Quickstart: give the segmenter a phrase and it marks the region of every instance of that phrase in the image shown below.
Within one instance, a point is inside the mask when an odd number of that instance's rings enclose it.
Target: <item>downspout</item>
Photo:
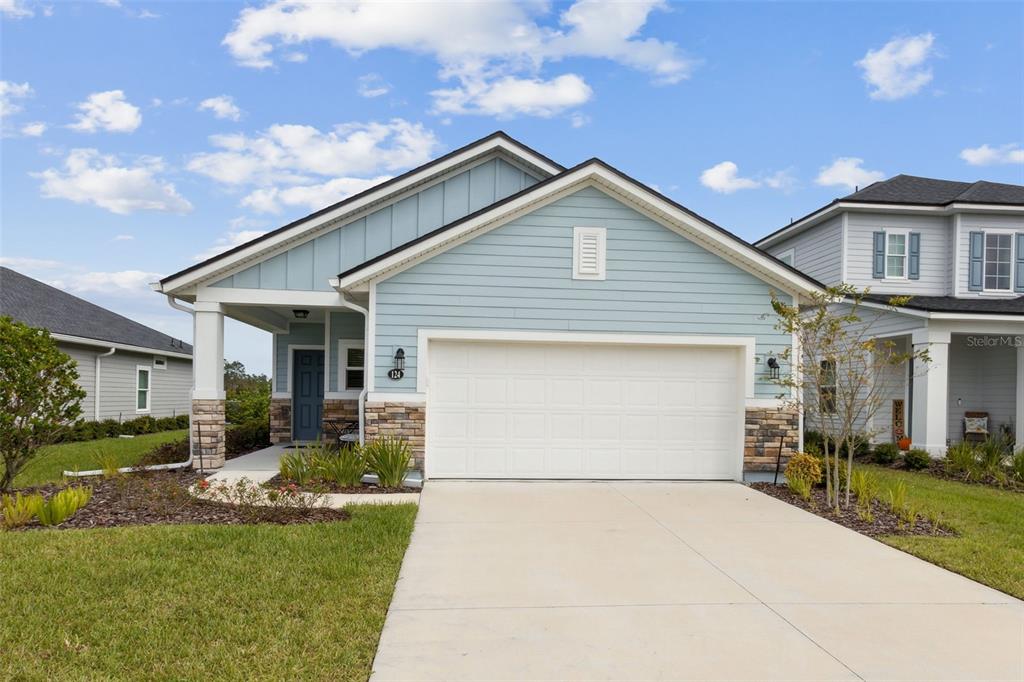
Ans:
[[[360,392],[358,399],[358,419],[359,441],[360,445],[365,445],[364,422],[364,411],[366,399],[368,392],[368,381],[372,367],[372,350],[364,348],[364,386]],[[363,315],[364,319],[364,345],[369,336],[369,318],[367,309],[349,300],[344,292],[339,291],[342,305]],[[337,289],[337,280],[333,279],[329,282]]]
[[[101,358],[111,356],[116,352],[116,348],[112,347],[106,353],[98,354],[95,358],[94,387],[94,421],[100,421],[100,405],[101,383]]]
[[[128,473],[140,471],[175,470],[190,467],[193,460],[192,417],[190,408],[189,431],[189,457],[186,461],[166,464],[152,465],[141,467],[122,467],[117,470],[121,473]],[[104,475],[105,471],[101,470],[73,471],[64,471],[63,475],[67,477],[83,477]],[[172,295],[166,294],[168,303],[173,308],[187,313],[194,316],[194,311],[175,301]],[[113,348],[108,352],[96,358],[97,412],[98,413],[100,357],[105,357],[113,354],[116,349]],[[194,387],[195,366],[193,361],[192,370]]]

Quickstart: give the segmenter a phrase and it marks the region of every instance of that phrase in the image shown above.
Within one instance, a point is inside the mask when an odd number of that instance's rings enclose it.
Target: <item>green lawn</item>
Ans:
[[[131,438],[111,438],[55,445],[44,447],[21,472],[15,480],[15,487],[31,486],[60,480],[64,470],[88,470],[102,468],[99,464],[101,456],[116,456],[119,467],[136,464],[141,457],[154,447],[166,442],[187,438],[187,429],[138,436]]]
[[[416,506],[356,506],[351,521],[296,526],[157,526],[91,530],[0,533],[0,679],[317,679],[366,680],[416,514]]]
[[[942,480],[925,474],[904,472],[866,465],[877,474],[883,486],[901,478],[907,482],[909,500],[925,508],[940,512],[944,521],[958,530],[959,537],[930,537],[906,536],[881,538],[886,543],[1019,598],[1024,598],[1024,494]]]

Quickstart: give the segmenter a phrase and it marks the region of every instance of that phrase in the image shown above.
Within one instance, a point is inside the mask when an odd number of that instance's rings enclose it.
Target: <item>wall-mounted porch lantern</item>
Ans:
[[[404,349],[398,348],[394,354],[393,363],[393,367],[388,372],[388,377],[393,380],[399,380],[404,377],[405,355]]]
[[[296,319],[307,319],[309,315],[310,311],[303,309],[293,309],[293,313]]]
[[[769,378],[774,379],[778,379],[780,375],[780,366],[777,360],[774,356],[769,356],[767,360],[767,365],[769,369]]]

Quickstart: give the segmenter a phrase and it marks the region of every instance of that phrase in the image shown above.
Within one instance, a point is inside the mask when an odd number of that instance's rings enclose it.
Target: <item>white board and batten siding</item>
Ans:
[[[793,255],[793,266],[813,278],[827,285],[833,285],[842,281],[842,216],[837,216],[824,223],[773,246],[768,250],[772,255],[779,257],[792,249]]]
[[[539,179],[500,158],[492,158],[470,168],[456,172],[418,192],[387,205],[365,216],[325,232],[316,237],[220,280],[210,286],[216,287],[291,290],[309,290],[332,291],[328,281],[342,272],[535,184]]]
[[[757,355],[778,354],[791,345],[791,337],[774,329],[769,285],[595,188],[587,188],[551,203],[375,284],[375,391],[414,393],[417,387],[417,337],[419,329],[467,329],[733,336],[754,337]],[[572,279],[574,226],[605,227],[607,256],[606,280]],[[755,396],[771,399],[780,393],[762,361],[756,368]],[[405,378],[395,382],[386,376],[398,347],[406,350]]]

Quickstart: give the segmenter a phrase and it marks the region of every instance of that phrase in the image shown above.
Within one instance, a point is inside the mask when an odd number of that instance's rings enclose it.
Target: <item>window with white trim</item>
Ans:
[[[834,360],[823,360],[820,364],[821,370],[819,380],[819,406],[822,413],[831,414],[836,412],[836,397],[837,387],[836,364]]]
[[[886,232],[886,243],[885,276],[895,278],[905,278],[907,275],[907,233],[900,233]]]
[[[137,365],[136,384],[136,393],[137,397],[136,408],[136,412],[149,412],[151,403],[151,368],[147,366]]]
[[[166,369],[167,365],[167,358],[162,356],[153,356],[153,369]]]
[[[1012,286],[1013,248],[1013,235],[1008,233],[987,233],[985,234],[984,265],[984,289],[988,291],[1010,291]]]
[[[365,352],[363,340],[351,340],[343,339],[339,341],[338,362],[338,389],[344,391],[363,390],[365,382]]]
[[[606,228],[592,227],[574,227],[573,236],[573,279],[590,280],[604,280],[606,276]]]

